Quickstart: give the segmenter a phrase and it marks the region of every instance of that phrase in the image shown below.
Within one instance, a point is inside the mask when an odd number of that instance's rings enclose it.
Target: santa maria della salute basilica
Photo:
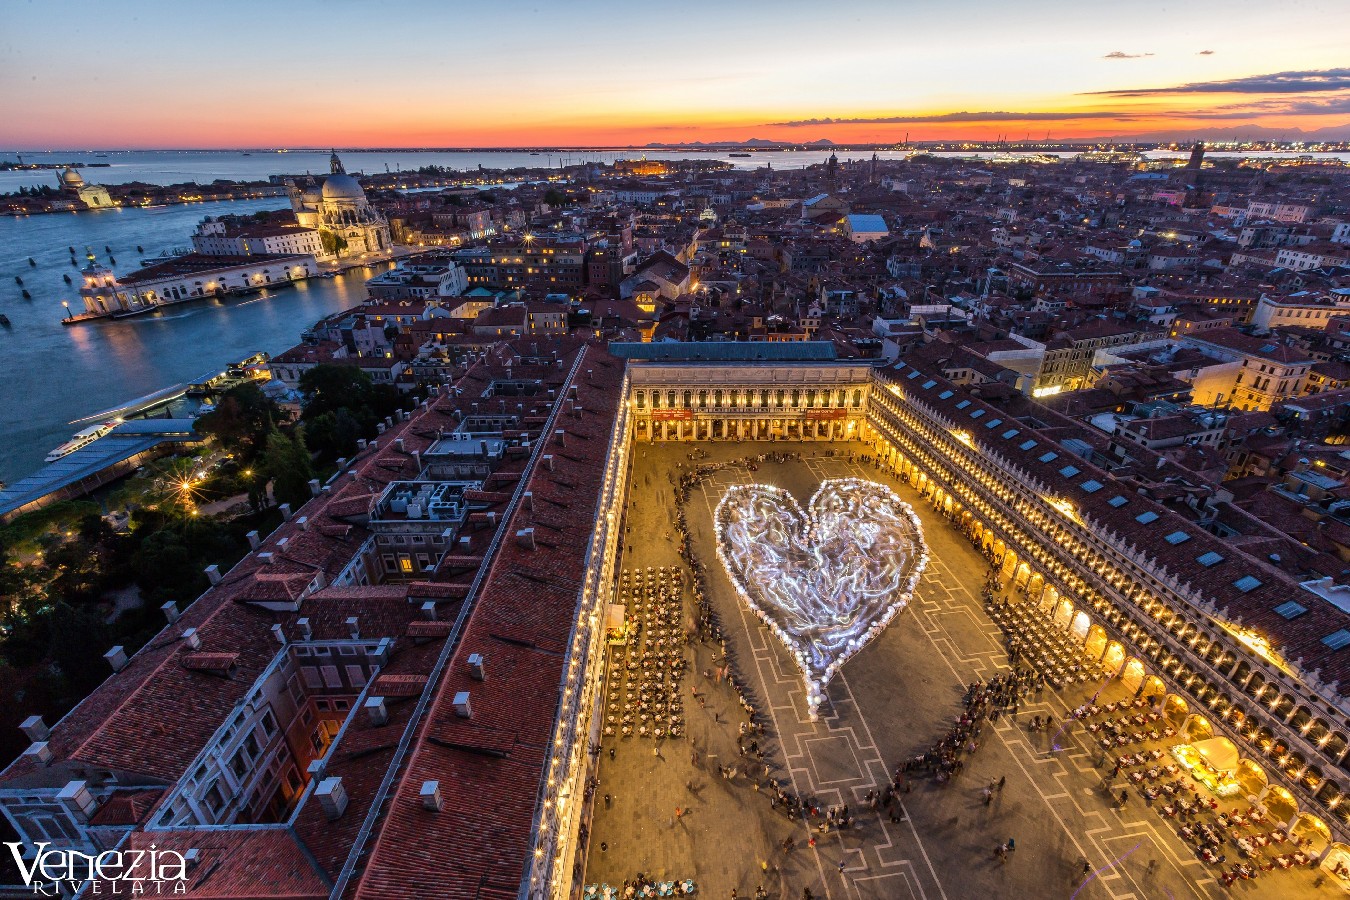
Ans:
[[[384,217],[371,206],[358,180],[345,172],[342,162],[334,151],[330,160],[331,173],[326,176],[308,176],[288,182],[290,200],[299,225],[319,230],[326,252],[340,256],[348,256],[388,251],[391,243],[388,224]]]

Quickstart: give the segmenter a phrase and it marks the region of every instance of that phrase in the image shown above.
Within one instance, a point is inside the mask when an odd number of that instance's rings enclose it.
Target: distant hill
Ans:
[[[710,142],[700,141],[671,143],[667,142],[650,142],[644,146],[649,149],[672,148],[775,148],[805,146],[820,147],[829,147],[834,146],[833,142],[827,139],[822,139],[806,142],[791,142],[766,139],[752,138],[741,141],[714,141]]]

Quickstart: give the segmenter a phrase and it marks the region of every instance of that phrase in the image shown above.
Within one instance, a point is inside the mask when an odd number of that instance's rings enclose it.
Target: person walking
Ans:
[[[997,790],[1001,792],[1005,786],[1006,780],[1006,776],[1001,776],[997,784]]]
[[[844,874],[846,865],[845,860],[841,859],[838,863],[838,871],[842,878]]]

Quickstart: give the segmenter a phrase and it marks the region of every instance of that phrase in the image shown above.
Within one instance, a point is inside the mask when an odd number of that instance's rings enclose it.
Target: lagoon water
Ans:
[[[284,197],[228,203],[205,203],[154,209],[126,209],[41,215],[24,218],[0,217],[0,310],[12,324],[0,330],[0,480],[12,482],[40,466],[46,453],[84,425],[76,420],[176,384],[189,382],[260,349],[275,354],[297,343],[301,331],[324,316],[358,304],[364,296],[364,281],[375,272],[367,269],[225,301],[201,300],[170,307],[159,313],[120,321],[101,321],[68,327],[61,325],[63,299],[80,310],[78,268],[70,266],[68,247],[74,245],[81,266],[86,245],[106,264],[110,246],[120,274],[139,267],[138,243],[148,256],[186,245],[196,222],[205,216],[284,207]],[[70,274],[75,284],[65,285],[62,275]],[[33,299],[21,299],[25,288]]]

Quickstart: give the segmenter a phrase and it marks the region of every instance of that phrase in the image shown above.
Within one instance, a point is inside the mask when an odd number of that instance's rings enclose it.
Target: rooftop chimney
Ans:
[[[23,757],[28,759],[41,766],[46,766],[51,762],[53,755],[46,740],[31,743],[29,747],[22,753]]]
[[[442,809],[443,802],[439,786],[439,782],[434,780],[431,780],[423,782],[419,793],[423,807],[434,812],[438,812]]]
[[[329,820],[337,820],[345,811],[348,800],[340,777],[330,777],[322,780],[318,785],[315,791],[325,815]]]
[[[113,647],[102,656],[109,664],[115,673],[127,666],[128,658],[123,646],[119,645]]]
[[[470,671],[470,676],[477,681],[486,681],[485,660],[483,655],[479,653],[473,653],[468,658],[468,663]]]
[[[386,724],[388,720],[388,712],[386,702],[384,697],[376,696],[371,696],[366,699],[364,707],[371,725],[378,726]]]
[[[259,533],[256,529],[247,533],[246,535],[250,548],[255,551],[259,548],[261,542]]]
[[[393,638],[387,637],[383,637],[379,641],[373,653],[366,654],[373,664],[383,666],[387,664],[392,652],[395,642]]]
[[[42,716],[38,715],[31,715],[24,720],[20,725],[20,729],[30,741],[35,742],[46,740],[50,733],[50,729],[46,725]]]
[[[284,520],[288,520],[292,514],[292,508],[290,503],[283,503],[279,505],[279,510]]]
[[[180,617],[180,613],[176,601],[166,601],[160,608],[169,624],[175,623]]]
[[[57,799],[72,815],[77,821],[86,822],[98,806],[85,781],[78,780],[68,782],[57,795]]]
[[[566,446],[565,435],[566,433],[564,429],[555,429],[554,436],[559,446]]]
[[[470,697],[469,692],[465,691],[461,691],[456,693],[453,698],[453,706],[456,716],[463,718],[471,718]]]
[[[345,619],[345,623],[348,629],[351,640],[360,640],[360,636],[359,617],[352,616]]]
[[[517,530],[516,535],[517,542],[521,547],[532,550],[536,549],[536,545],[533,527]]]
[[[523,494],[523,499],[527,509],[533,511],[533,491],[525,491]]]
[[[312,496],[317,496],[320,492],[322,486],[320,480],[316,478],[317,479],[311,479],[308,483]]]
[[[204,569],[205,574],[206,574],[211,585],[216,585],[220,583],[222,577],[219,568],[218,564],[212,564]]]
[[[429,620],[437,620],[437,609],[434,601],[426,601],[421,606],[421,610],[424,617]]]
[[[405,439],[402,437],[398,437],[395,442],[397,448],[399,452],[406,452],[405,447]]]
[[[296,625],[299,631],[302,640],[308,641],[312,639],[313,635],[310,619],[307,617],[302,617],[296,620]]]
[[[281,646],[285,647],[287,643],[287,639],[281,624],[277,623],[271,626],[271,631],[274,637]]]

